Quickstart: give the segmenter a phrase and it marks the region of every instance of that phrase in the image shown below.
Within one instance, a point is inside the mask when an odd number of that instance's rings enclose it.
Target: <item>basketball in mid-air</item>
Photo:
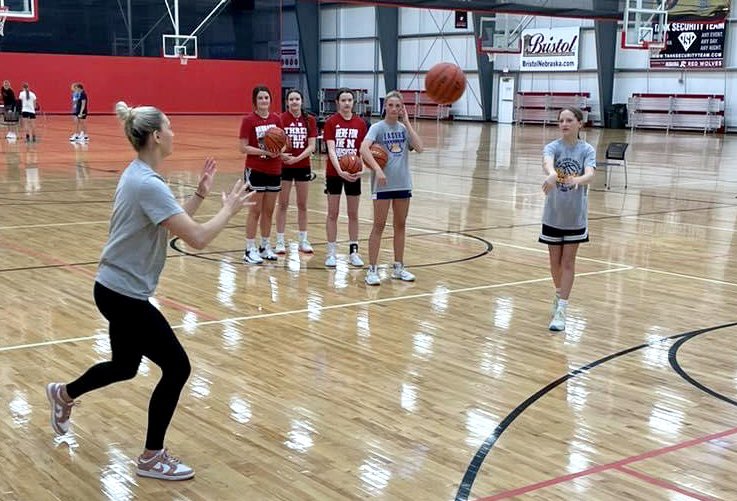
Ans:
[[[442,62],[433,66],[428,72],[425,77],[425,89],[429,98],[438,104],[444,105],[448,105],[453,103],[461,97],[465,91],[466,85],[466,77],[462,69],[454,63]]]

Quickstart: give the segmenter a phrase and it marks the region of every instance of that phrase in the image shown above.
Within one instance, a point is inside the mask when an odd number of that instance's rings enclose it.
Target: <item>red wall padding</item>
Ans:
[[[200,59],[192,60],[186,65],[181,65],[179,59],[41,54],[21,53],[0,53],[1,79],[9,79],[17,96],[23,82],[28,82],[31,90],[35,92],[42,110],[48,113],[71,113],[71,82],[82,81],[89,96],[91,114],[112,114],[116,101],[123,100],[130,105],[151,104],[168,113],[216,114],[221,113],[243,113],[251,110],[251,90],[255,85],[264,84],[270,88],[274,100],[273,111],[281,111],[281,62],[213,60]]]

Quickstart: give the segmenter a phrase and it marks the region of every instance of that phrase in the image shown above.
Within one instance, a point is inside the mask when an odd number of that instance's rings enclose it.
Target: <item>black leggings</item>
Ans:
[[[109,322],[109,334],[112,352],[112,361],[100,363],[90,368],[79,378],[65,387],[69,397],[74,399],[86,393],[113,383],[131,379],[136,375],[143,356],[159,366],[162,372],[161,379],[154,390],[149,403],[148,428],[145,447],[151,450],[158,450],[163,448],[165,434],[176,408],[180,393],[190,374],[191,368],[187,355],[164,316],[149,302],[128,297],[117,293],[96,282],[94,289],[94,296],[97,307]]]

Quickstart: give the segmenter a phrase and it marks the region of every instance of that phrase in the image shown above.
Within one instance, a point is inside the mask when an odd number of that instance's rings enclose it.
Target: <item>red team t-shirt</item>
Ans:
[[[270,113],[268,117],[263,118],[254,112],[247,115],[243,118],[240,130],[239,138],[247,140],[248,145],[258,148],[264,149],[262,140],[266,132],[269,128],[282,126],[280,117],[275,113]],[[282,163],[279,157],[274,158],[264,157],[257,155],[247,155],[245,161],[245,166],[255,171],[271,175],[280,175],[281,171]]]
[[[307,147],[309,138],[315,138],[318,136],[316,119],[310,115],[302,115],[296,118],[291,112],[287,111],[281,115],[281,122],[282,126],[290,140],[292,147],[289,153],[296,157],[302,154]],[[283,169],[296,168],[303,168],[311,166],[309,157],[307,157],[294,164],[281,166]]]
[[[354,114],[350,120],[345,120],[338,112],[327,119],[324,126],[323,135],[324,141],[335,140],[335,149],[338,160],[343,156],[351,154],[358,156],[360,147],[363,140],[367,133],[367,129],[366,124],[363,119]],[[326,167],[326,176],[338,176],[338,175],[328,155]]]

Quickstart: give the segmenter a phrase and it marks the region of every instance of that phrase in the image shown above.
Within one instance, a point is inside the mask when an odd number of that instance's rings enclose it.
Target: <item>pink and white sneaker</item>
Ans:
[[[51,411],[50,422],[53,429],[58,435],[63,435],[69,432],[70,418],[72,407],[79,404],[73,401],[68,402],[62,398],[61,393],[62,383],[49,383],[46,387],[46,393],[50,406]]]
[[[193,478],[195,474],[194,470],[190,467],[182,463],[179,458],[170,455],[166,449],[163,449],[150,458],[144,458],[140,455],[137,459],[137,474],[140,476],[171,481],[185,480]]]

